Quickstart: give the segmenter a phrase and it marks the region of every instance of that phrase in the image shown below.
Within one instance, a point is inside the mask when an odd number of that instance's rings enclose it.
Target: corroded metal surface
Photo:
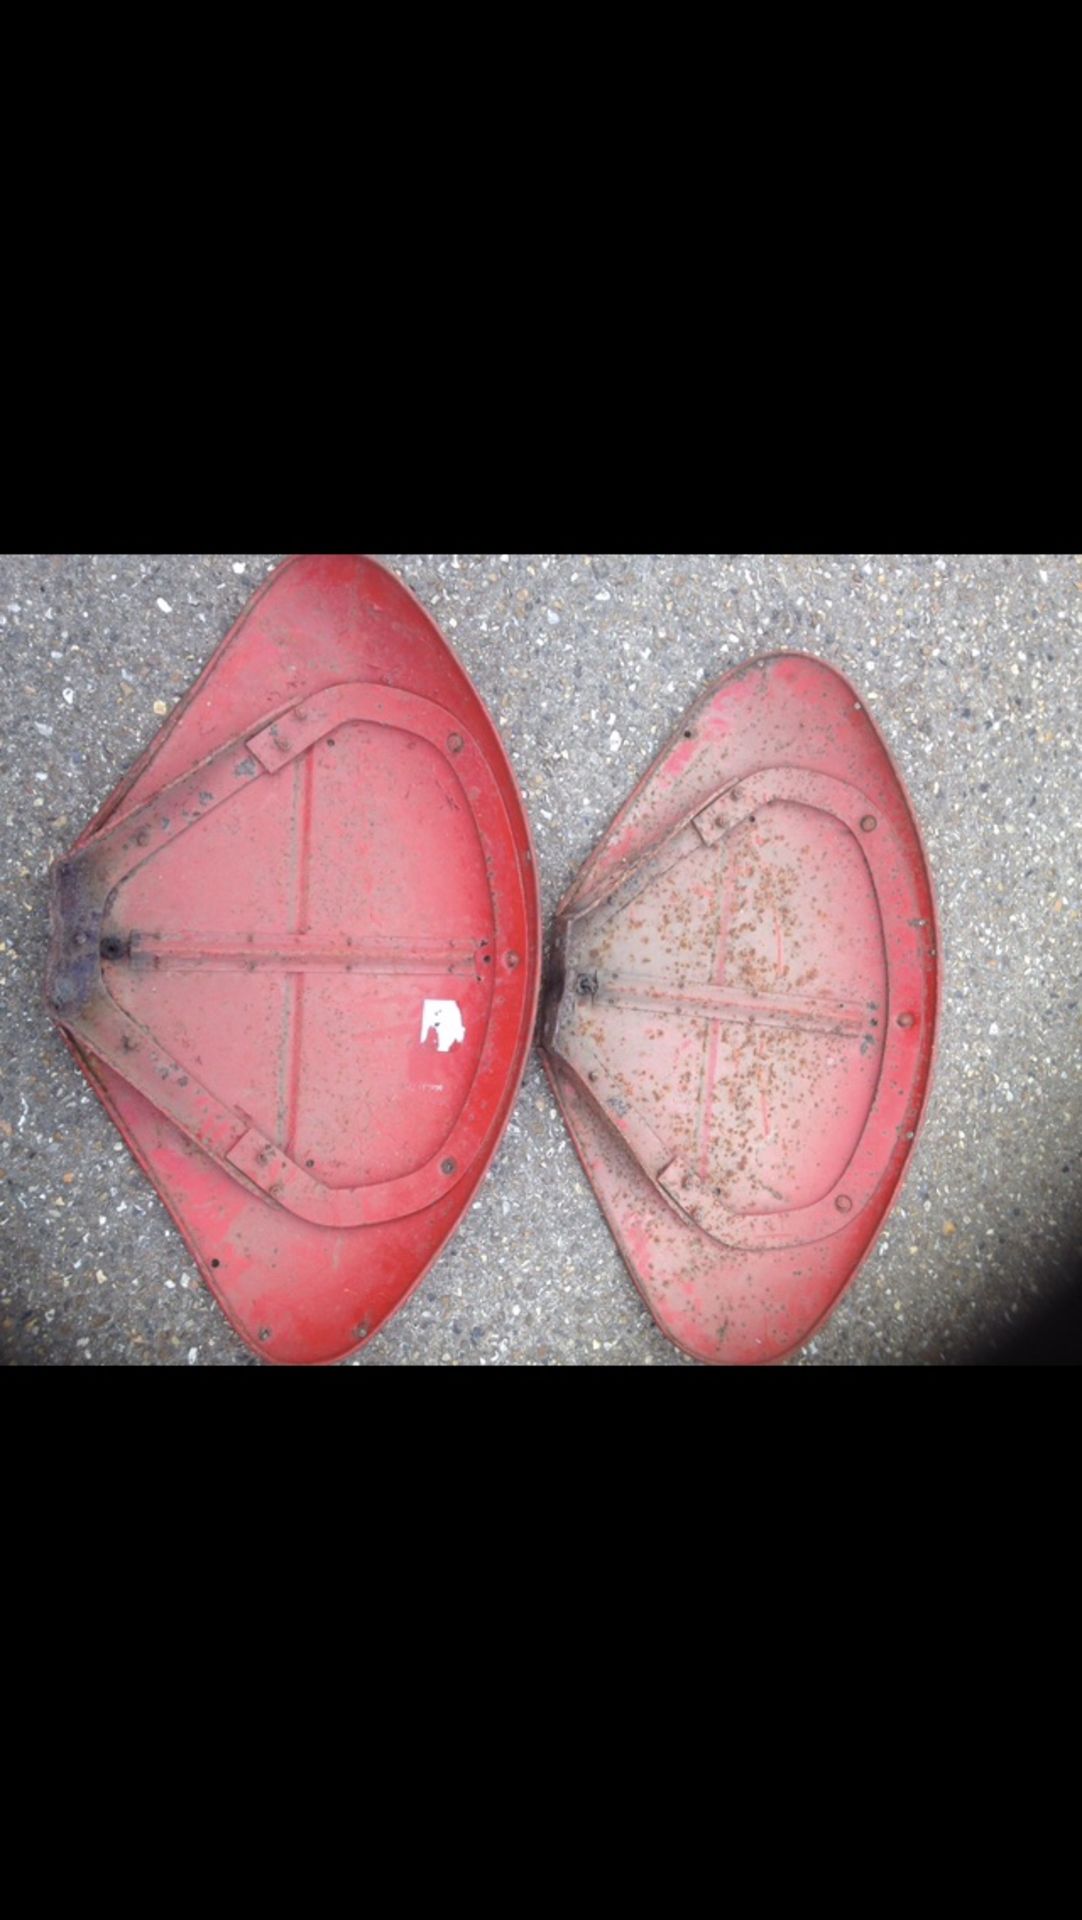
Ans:
[[[727,678],[702,700],[621,814],[559,911],[542,1029],[546,1064],[574,1140],[636,1282],[662,1327],[684,1350],[709,1361],[742,1363],[779,1358],[809,1337],[853,1277],[897,1191],[928,1091],[939,995],[939,963],[931,882],[912,813],[886,749],[853,689],[821,661],[787,654],[754,663]]]
[[[495,1150],[525,1065],[540,973],[536,870],[515,782],[489,718],[447,645],[413,598],[376,563],[358,556],[306,556],[284,567],[256,600],[153,749],[54,875],[48,1002],[91,1079],[176,1217],[206,1278],[236,1327],[263,1357],[286,1362],[331,1361],[363,1344],[410,1293],[461,1217]]]

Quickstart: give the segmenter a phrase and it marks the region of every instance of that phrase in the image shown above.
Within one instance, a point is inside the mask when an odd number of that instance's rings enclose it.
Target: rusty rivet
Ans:
[[[911,1013],[904,1013],[899,1015],[897,1024],[900,1028],[907,1029],[912,1028],[915,1023],[915,1016]]]
[[[836,1200],[835,1204],[838,1211],[842,1213],[849,1213],[852,1209],[852,1201],[850,1197],[846,1195],[839,1195]]]
[[[452,732],[448,738],[447,743],[447,747],[450,752],[457,755],[463,750],[464,742],[463,738],[458,732]]]
[[[506,963],[509,969],[514,970],[520,965],[520,957],[518,953],[512,951],[507,954],[506,959]]]
[[[457,1171],[457,1162],[452,1158],[448,1158],[443,1161],[441,1168],[442,1173],[446,1176],[451,1176]]]
[[[875,831],[877,827],[877,821],[874,816],[868,815],[862,818],[860,823],[863,831],[867,833]]]

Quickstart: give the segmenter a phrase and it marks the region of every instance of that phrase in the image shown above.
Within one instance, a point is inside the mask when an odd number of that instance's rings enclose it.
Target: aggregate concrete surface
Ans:
[[[1082,1017],[1079,994],[1082,689],[1082,556],[382,555],[445,630],[498,724],[521,784],[539,848],[546,923],[583,860],[704,683],[761,652],[793,648],[831,660],[862,690],[906,780],[931,858],[940,906],[946,989],[933,1105],[898,1205],[856,1284],[793,1365],[956,1364],[1009,1354],[1016,1332],[1068,1285],[1079,1242]],[[179,1235],[87,1086],[44,1011],[41,986],[48,941],[48,871],[131,766],[281,555],[11,555],[0,558],[0,818],[4,819],[0,962],[0,1353],[7,1365],[257,1365],[205,1290]],[[353,1365],[691,1365],[663,1339],[639,1300],[574,1156],[535,1054],[500,1154],[460,1232],[408,1305]]]

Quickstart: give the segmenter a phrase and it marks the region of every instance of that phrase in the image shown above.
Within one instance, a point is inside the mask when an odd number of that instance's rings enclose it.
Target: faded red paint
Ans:
[[[407,1298],[457,1226],[494,1154],[521,1082],[535,1015],[540,961],[537,881],[529,830],[502,745],[476,691],[428,615],[388,571],[363,555],[301,556],[283,565],[255,599],[150,750],[56,871],[49,1002],[85,1072],[174,1216],[205,1279],[239,1332],[262,1358],[285,1363],[332,1362],[364,1345]]]
[[[822,661],[784,654],[743,667],[705,695],[627,804],[560,909],[543,1037],[546,1066],[569,1128],[631,1273],[663,1330],[687,1352],[713,1363],[777,1360],[807,1340],[853,1279],[897,1194],[929,1093],[941,990],[936,913],[928,865],[904,788],[873,722],[849,684]]]

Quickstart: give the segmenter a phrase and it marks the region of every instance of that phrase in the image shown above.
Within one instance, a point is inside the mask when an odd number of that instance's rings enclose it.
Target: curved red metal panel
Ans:
[[[559,911],[543,1033],[545,1063],[575,1144],[637,1286],[664,1331],[688,1353],[714,1363],[749,1363],[779,1359],[807,1340],[855,1276],[896,1196],[928,1096],[939,1008],[940,962],[932,882],[912,809],[884,743],[854,689],[825,662],[782,654],[744,666],[705,695],[623,810]]]
[[[394,576],[366,556],[300,556],[275,571],[145,757],[54,874],[54,929],[47,997],[81,1064],[178,1223],[202,1272],[235,1327],[261,1357],[284,1363],[332,1362],[364,1345],[411,1293],[464,1214],[500,1140],[524,1071],[536,1009],[540,967],[537,878],[531,840],[512,769],[477,692],[429,616]]]

